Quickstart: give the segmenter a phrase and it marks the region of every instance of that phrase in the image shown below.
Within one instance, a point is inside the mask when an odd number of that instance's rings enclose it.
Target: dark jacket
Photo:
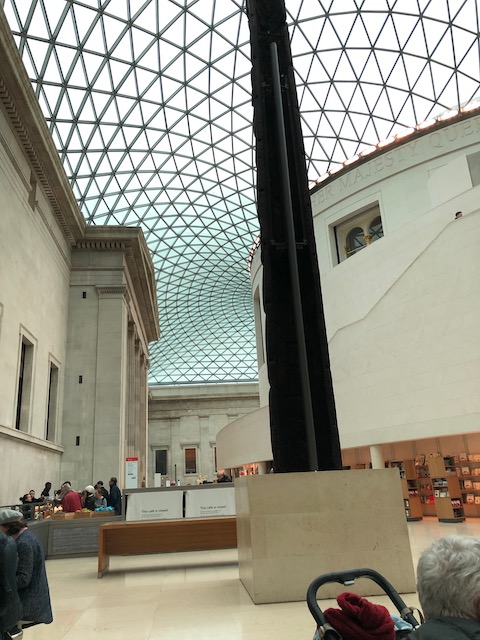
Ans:
[[[414,632],[408,636],[408,640],[480,640],[480,622],[454,617],[444,617],[440,618],[433,618],[429,620],[422,625]]]
[[[3,633],[17,624],[22,617],[22,612],[20,600],[17,592],[16,575],[18,559],[17,552],[17,547],[15,543],[11,538],[0,532],[0,634],[3,638]]]
[[[114,508],[116,515],[121,515],[122,511],[122,501],[120,489],[115,484],[110,487],[110,493],[108,501],[108,505]]]
[[[18,554],[17,583],[18,592],[23,608],[22,619],[37,623],[51,623],[53,619],[43,550],[37,536],[27,529],[16,539]]]
[[[96,507],[95,498],[93,494],[88,494],[85,500],[85,508],[89,509],[91,511],[95,511]]]

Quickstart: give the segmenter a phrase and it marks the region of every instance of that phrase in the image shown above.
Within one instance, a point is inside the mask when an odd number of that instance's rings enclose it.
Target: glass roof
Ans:
[[[247,265],[249,252],[258,232],[254,190],[255,178],[250,81],[249,32],[244,0],[0,0],[80,207],[88,224],[141,225],[152,254],[156,273],[161,339],[151,346],[150,384],[251,381],[257,378],[252,299]],[[359,152],[403,130],[479,97],[479,9],[477,0],[286,0],[305,143],[308,175],[311,182]]]

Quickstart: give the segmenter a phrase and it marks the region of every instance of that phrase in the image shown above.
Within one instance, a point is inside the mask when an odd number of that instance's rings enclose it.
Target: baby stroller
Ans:
[[[329,583],[339,583],[346,586],[354,584],[356,578],[369,578],[380,586],[389,597],[399,612],[398,623],[394,627],[408,627],[396,630],[396,638],[404,638],[420,625],[423,620],[421,612],[417,610],[421,622],[418,622],[413,613],[414,609],[408,607],[391,584],[380,574],[374,570],[366,568],[324,574],[314,579],[307,590],[307,601],[308,607],[317,624],[318,640],[342,640],[341,634],[328,622],[317,601],[317,591],[323,585]],[[402,620],[409,624],[402,624]]]

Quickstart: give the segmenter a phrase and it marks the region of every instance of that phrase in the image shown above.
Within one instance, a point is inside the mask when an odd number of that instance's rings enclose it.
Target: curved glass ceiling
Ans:
[[[141,225],[154,260],[162,337],[151,348],[150,382],[160,384],[256,380],[257,372],[252,303],[246,260],[258,230],[254,199],[255,172],[250,87],[249,29],[243,0],[0,0],[80,207],[88,224]],[[480,97],[478,0],[286,0],[309,174],[311,182],[367,147],[443,112]]]

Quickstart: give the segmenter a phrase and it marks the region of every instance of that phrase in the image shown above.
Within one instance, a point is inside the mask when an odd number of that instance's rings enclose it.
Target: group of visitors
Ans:
[[[110,506],[114,509],[116,515],[121,515],[122,511],[122,501],[121,492],[117,485],[117,478],[111,477],[109,483],[110,492],[105,488],[103,481],[99,480],[95,485],[87,485],[84,490],[80,492],[73,489],[71,481],[65,481],[57,492],[52,492],[52,484],[47,482],[38,499],[35,495],[35,491],[33,488],[19,499],[25,505],[24,516],[29,517],[32,503],[44,503],[49,500],[55,505],[61,505],[64,512],[73,512],[81,510],[85,508],[93,511],[98,508]]]
[[[100,480],[94,485],[87,485],[81,493],[73,489],[70,482],[64,482],[56,498],[61,505],[64,512],[73,512],[81,510],[85,508],[92,511],[100,507],[112,507],[117,515],[121,515],[122,511],[122,501],[121,492],[117,485],[117,479],[113,476],[109,481],[110,492],[104,487],[104,483]]]
[[[51,485],[52,486],[50,482],[47,482],[38,499],[35,495],[35,490],[31,489],[28,493],[24,494],[20,499],[23,504],[34,503],[42,503],[50,498]]]

